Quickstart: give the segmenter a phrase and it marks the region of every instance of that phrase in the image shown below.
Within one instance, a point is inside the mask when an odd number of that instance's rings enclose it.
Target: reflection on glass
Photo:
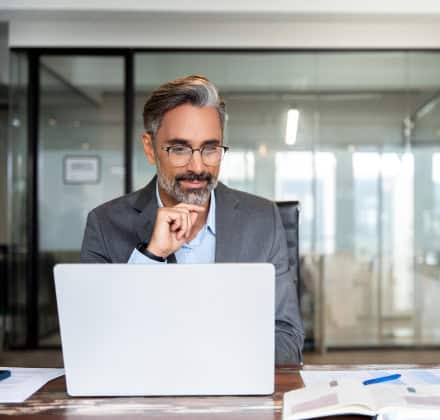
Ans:
[[[313,171],[313,154],[310,152],[277,152],[275,159],[275,167],[276,171],[275,178],[275,196],[277,200],[298,200],[301,204],[301,225],[300,234],[301,240],[300,242],[302,251],[310,251],[312,247],[313,216],[314,212],[313,186],[312,184],[314,176]]]
[[[225,143],[231,147],[222,164],[221,180],[231,186],[275,200],[299,200],[301,204],[300,232],[301,274],[306,295],[302,296],[303,314],[322,313],[325,323],[319,338],[320,324],[310,316],[308,333],[332,346],[352,346],[394,344],[440,344],[437,308],[440,304],[440,125],[440,54],[436,52],[221,52],[163,52],[135,54],[135,133],[133,153],[133,178],[135,189],[143,187],[155,173],[155,168],[146,161],[142,146],[142,108],[149,93],[164,81],[191,74],[204,74],[218,86],[227,104],[228,114]],[[40,274],[41,290],[39,298],[42,333],[51,332],[55,326],[50,269],[56,261],[76,261],[87,212],[96,205],[122,194],[125,171],[123,164],[123,61],[117,57],[58,56],[50,54],[41,58],[39,186]],[[12,345],[23,345],[26,305],[26,263],[31,247],[27,240],[27,114],[27,56],[13,53],[11,63],[10,175],[8,219],[11,227],[11,280],[8,289],[13,314]],[[78,157],[89,159],[88,168],[97,168],[98,182],[92,172],[88,174],[93,183],[69,183],[69,179],[84,179],[86,173],[65,174],[65,168],[81,168],[72,161]],[[285,144],[288,110],[296,110],[298,118],[294,146]],[[316,305],[318,285],[325,291],[325,306]]]
[[[376,254],[377,248],[378,200],[378,184],[380,164],[380,158],[378,153],[353,153],[354,201],[355,229],[355,248],[356,252],[361,258]]]
[[[39,282],[39,321],[40,344],[52,345],[57,331],[57,321],[53,285],[52,269],[54,264],[62,262],[77,262],[88,212],[98,205],[123,194],[124,177],[123,154],[123,59],[118,57],[42,56],[40,64],[41,85],[39,125],[39,198],[38,206],[39,212],[40,251],[39,260],[40,271]]]
[[[255,157],[253,152],[247,151],[243,151],[229,150],[222,161],[221,168],[221,175],[220,177],[221,181],[229,185],[230,187],[241,190],[252,191],[252,187],[254,183],[255,173]]]
[[[395,154],[390,154],[382,156],[382,171],[385,183],[388,179],[390,183],[389,191],[390,197],[390,223],[392,230],[392,242],[390,245],[391,259],[390,263],[392,267],[393,277],[393,310],[395,314],[411,314],[414,310],[414,268],[413,264],[414,254],[414,244],[413,240],[414,220],[413,204],[414,200],[414,161],[412,153],[404,153],[399,157]],[[387,173],[386,168],[392,169],[392,173]],[[388,160],[392,159],[393,164]],[[383,194],[386,193],[385,187]]]
[[[335,249],[335,188],[336,160],[333,153],[325,152],[314,153],[310,152],[277,152],[276,157],[276,196],[278,200],[298,200],[301,204],[301,250],[308,250],[314,249],[323,254],[332,254]],[[316,228],[315,235],[306,236],[306,232],[313,232]],[[314,208],[315,197],[316,193],[316,208]]]
[[[440,272],[440,209],[439,107],[440,54],[420,52],[363,52],[257,53],[156,52],[137,54],[136,59],[136,130],[139,138],[142,131],[142,106],[149,91],[168,80],[191,74],[203,74],[215,82],[227,103],[228,121],[225,135],[232,152],[222,162],[221,179],[227,184],[271,199],[282,200],[299,200],[301,204],[300,235],[301,269],[304,287],[311,294],[303,300],[315,313],[322,312],[325,323],[322,333],[328,346],[347,346],[440,343],[440,329],[433,324],[436,280]],[[136,141],[134,179],[137,187],[144,185],[156,169],[145,162],[140,141]],[[285,144],[288,110],[297,110],[298,122],[294,146]],[[325,292],[325,308],[314,305],[319,284]],[[319,325],[315,319],[312,334],[319,339]],[[340,304],[342,297],[347,297],[345,306]]]
[[[22,346],[26,344],[27,331],[26,316],[27,282],[27,266],[31,247],[27,233],[27,195],[29,186],[27,182],[27,165],[28,161],[27,132],[28,113],[27,106],[28,80],[28,60],[26,55],[21,53],[11,53],[11,65],[9,135],[8,149],[9,153],[8,162],[10,169],[8,183],[8,199],[9,253],[7,296],[7,314],[11,322],[6,341],[11,346]]]

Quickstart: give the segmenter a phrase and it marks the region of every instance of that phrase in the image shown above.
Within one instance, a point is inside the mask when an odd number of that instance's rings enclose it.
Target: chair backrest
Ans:
[[[297,285],[298,301],[300,297],[300,269],[299,246],[299,229],[298,231],[299,219],[300,203],[297,201],[280,201],[276,203],[278,207],[283,225],[286,232],[287,244],[289,259],[289,264],[292,270],[297,273]]]

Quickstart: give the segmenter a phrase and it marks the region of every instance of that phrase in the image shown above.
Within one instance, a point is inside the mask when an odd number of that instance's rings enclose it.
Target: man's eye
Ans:
[[[173,153],[180,154],[184,154],[188,152],[188,148],[183,146],[174,146],[170,148],[170,151]]]
[[[204,148],[204,152],[207,153],[213,153],[217,152],[217,146],[207,146],[205,147]]]

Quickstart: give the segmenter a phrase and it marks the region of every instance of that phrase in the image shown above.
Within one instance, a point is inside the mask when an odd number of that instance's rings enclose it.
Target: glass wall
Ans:
[[[124,63],[122,57],[64,56],[44,56],[40,57],[40,94],[38,172],[39,264],[38,296],[40,345],[58,344],[57,321],[53,276],[53,264],[65,262],[79,262],[79,253],[88,212],[98,205],[123,194],[124,188],[124,99]]]
[[[0,280],[0,352],[4,340],[5,330],[4,332],[7,309],[7,293],[8,288],[7,279],[7,265],[8,245],[9,241],[7,229],[7,217],[8,213],[7,208],[7,159],[8,153],[7,146],[8,111],[0,105]],[[0,95],[0,104],[1,102],[1,93]]]
[[[143,103],[153,88],[168,80],[191,74],[203,74],[216,83],[227,103],[227,122],[226,143],[232,148],[223,161],[221,180],[231,186],[275,200],[298,199],[301,203],[300,245],[303,289],[302,306],[308,337],[323,341],[324,346],[416,345],[440,343],[435,308],[440,302],[438,279],[440,274],[438,210],[440,202],[440,149],[435,146],[440,136],[439,116],[440,54],[418,52],[258,53],[155,52],[136,54],[136,137],[134,151],[134,184],[138,188],[144,185],[155,171],[144,158],[140,142]],[[297,110],[299,116],[294,138],[285,143],[288,110]]]
[[[79,254],[88,212],[99,204],[123,194],[125,177],[124,158],[124,60],[122,56],[41,55],[34,62],[28,75],[28,54],[24,52],[11,55],[11,96],[8,191],[10,238],[10,262],[6,324],[9,332],[6,345],[12,347],[57,346],[59,342],[57,314],[53,276],[54,264],[66,262],[79,262]],[[31,85],[38,90],[38,101],[27,93]],[[38,181],[36,194],[30,194],[35,177]],[[29,215],[37,215],[36,226]],[[35,109],[27,109],[30,102],[34,103]],[[37,234],[31,244],[32,230]],[[37,137],[36,145],[28,140]],[[31,118],[37,125],[27,124]],[[32,132],[38,125],[38,133]]]
[[[27,124],[28,120],[27,105],[28,81],[28,60],[26,54],[14,53],[10,55],[10,107],[8,153],[8,218],[8,226],[14,227],[8,230],[9,240],[9,247],[8,282],[5,292],[7,296],[5,320],[5,343],[10,346],[20,346],[25,345],[27,325],[27,318],[26,314],[28,293],[27,288],[28,261],[30,252],[30,246],[27,233],[27,210],[29,206],[27,193],[29,186],[27,181],[28,157]]]
[[[435,308],[439,306],[440,242],[440,150],[438,144],[440,133],[440,54],[427,52],[180,52],[134,52],[135,64],[134,132],[132,156],[134,189],[142,188],[155,173],[155,168],[147,163],[141,145],[143,105],[150,92],[165,81],[190,74],[204,74],[218,86],[227,104],[226,142],[231,148],[222,164],[221,180],[230,186],[276,200],[299,200],[301,204],[300,243],[302,292],[301,303],[308,339],[319,341],[323,346],[440,345],[440,335]],[[21,345],[26,327],[28,258],[31,247],[28,241],[28,211],[34,204],[38,210],[39,251],[38,294],[40,337],[43,344],[55,344],[49,334],[57,329],[51,270],[54,263],[77,261],[87,212],[98,204],[123,194],[126,171],[124,164],[124,56],[80,56],[71,51],[63,55],[43,54],[40,58],[38,156],[28,156],[27,99],[28,63],[26,53],[13,54],[11,64],[11,97],[8,193],[11,255],[7,324],[10,344]],[[28,165],[32,158],[38,159],[38,203],[30,203]],[[294,128],[286,135],[288,122]]]

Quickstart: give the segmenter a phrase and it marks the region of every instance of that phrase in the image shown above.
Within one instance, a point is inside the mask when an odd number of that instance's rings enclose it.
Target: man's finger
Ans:
[[[167,216],[167,222],[170,226],[170,230],[174,232],[175,232],[181,228],[182,222],[181,213],[177,212],[172,212],[174,213],[168,213]]]
[[[180,213],[181,229],[177,232],[176,237],[176,239],[180,241],[181,240],[186,236],[188,228],[188,217],[187,212],[182,212]]]
[[[203,206],[191,204],[184,203],[180,203],[174,207],[175,209],[180,208],[185,208],[190,211],[196,212],[198,213],[203,212],[206,210]]]
[[[177,207],[173,208],[173,210],[179,213],[179,217],[181,218],[181,232],[177,235],[177,239],[180,240],[188,237],[191,230],[192,225],[190,215],[191,212],[188,209],[184,208],[178,208]],[[193,212],[193,214],[198,214]]]
[[[191,214],[195,216],[194,221],[197,217],[197,213],[189,211],[187,208],[179,208],[180,213],[181,212],[184,223],[182,226],[186,226],[181,230],[185,230],[184,234],[182,235],[180,239],[184,238],[188,238],[190,235],[193,223],[193,218],[192,220]]]
[[[197,213],[193,212],[189,212],[187,213],[188,227],[187,232],[185,237],[187,240],[190,236],[192,229],[193,224],[197,218]],[[194,215],[196,219],[192,219],[194,218],[190,215]]]
[[[197,219],[198,215],[198,214],[194,212],[190,212],[189,215],[191,221],[191,225],[195,223]]]

